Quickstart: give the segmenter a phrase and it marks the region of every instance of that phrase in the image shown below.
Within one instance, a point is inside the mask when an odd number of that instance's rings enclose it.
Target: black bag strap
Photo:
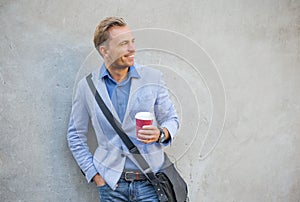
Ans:
[[[122,130],[121,124],[113,115],[104,102],[102,98],[95,87],[95,86],[91,78],[92,78],[92,73],[86,77],[86,79],[88,84],[97,102],[97,103],[104,114],[106,118],[110,123],[111,125],[120,137],[130,152],[136,160],[140,167],[142,171],[150,182],[154,185],[158,185],[159,181],[155,175],[147,162],[138,149],[133,143],[123,129]],[[158,195],[160,201],[167,201],[167,198],[163,190],[158,186],[154,186]]]

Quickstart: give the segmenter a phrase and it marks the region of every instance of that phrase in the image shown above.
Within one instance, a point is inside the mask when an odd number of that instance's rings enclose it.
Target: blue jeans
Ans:
[[[150,182],[146,181],[148,180],[142,181],[136,181],[128,182],[122,179],[120,179],[118,183],[118,187],[114,190],[111,189],[107,184],[102,186],[98,186],[99,194],[100,198],[100,202],[158,202],[158,198],[154,188],[153,187]]]

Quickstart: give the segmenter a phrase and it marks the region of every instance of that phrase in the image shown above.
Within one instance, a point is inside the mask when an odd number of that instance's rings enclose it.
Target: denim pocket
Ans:
[[[98,186],[97,184],[97,188],[100,189],[107,187],[109,186],[105,183],[104,185],[100,185]]]

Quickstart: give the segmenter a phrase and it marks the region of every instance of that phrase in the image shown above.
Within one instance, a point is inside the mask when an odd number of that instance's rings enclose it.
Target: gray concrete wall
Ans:
[[[98,201],[97,191],[95,185],[86,183],[67,148],[66,133],[74,88],[80,77],[100,63],[100,59],[93,50],[92,37],[96,24],[105,16],[117,15],[125,18],[132,29],[137,29],[137,61],[151,65],[162,70],[181,119],[181,128],[171,148],[166,149],[188,183],[191,202],[217,202],[222,201],[249,202],[258,201],[295,202],[300,201],[300,16],[300,1],[277,0],[249,1],[220,0],[216,1],[197,0],[187,1],[135,1],[87,1],[69,0],[57,1],[35,0],[27,1],[1,0],[0,5],[1,46],[0,69],[0,201]],[[95,147],[92,131],[89,140],[92,151]],[[153,30],[141,28],[159,28]]]

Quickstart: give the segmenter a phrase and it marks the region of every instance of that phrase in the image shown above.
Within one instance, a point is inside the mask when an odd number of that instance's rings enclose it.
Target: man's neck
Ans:
[[[107,68],[112,78],[118,83],[119,83],[125,79],[127,78],[129,67],[125,68],[118,68],[110,66],[110,67]]]

